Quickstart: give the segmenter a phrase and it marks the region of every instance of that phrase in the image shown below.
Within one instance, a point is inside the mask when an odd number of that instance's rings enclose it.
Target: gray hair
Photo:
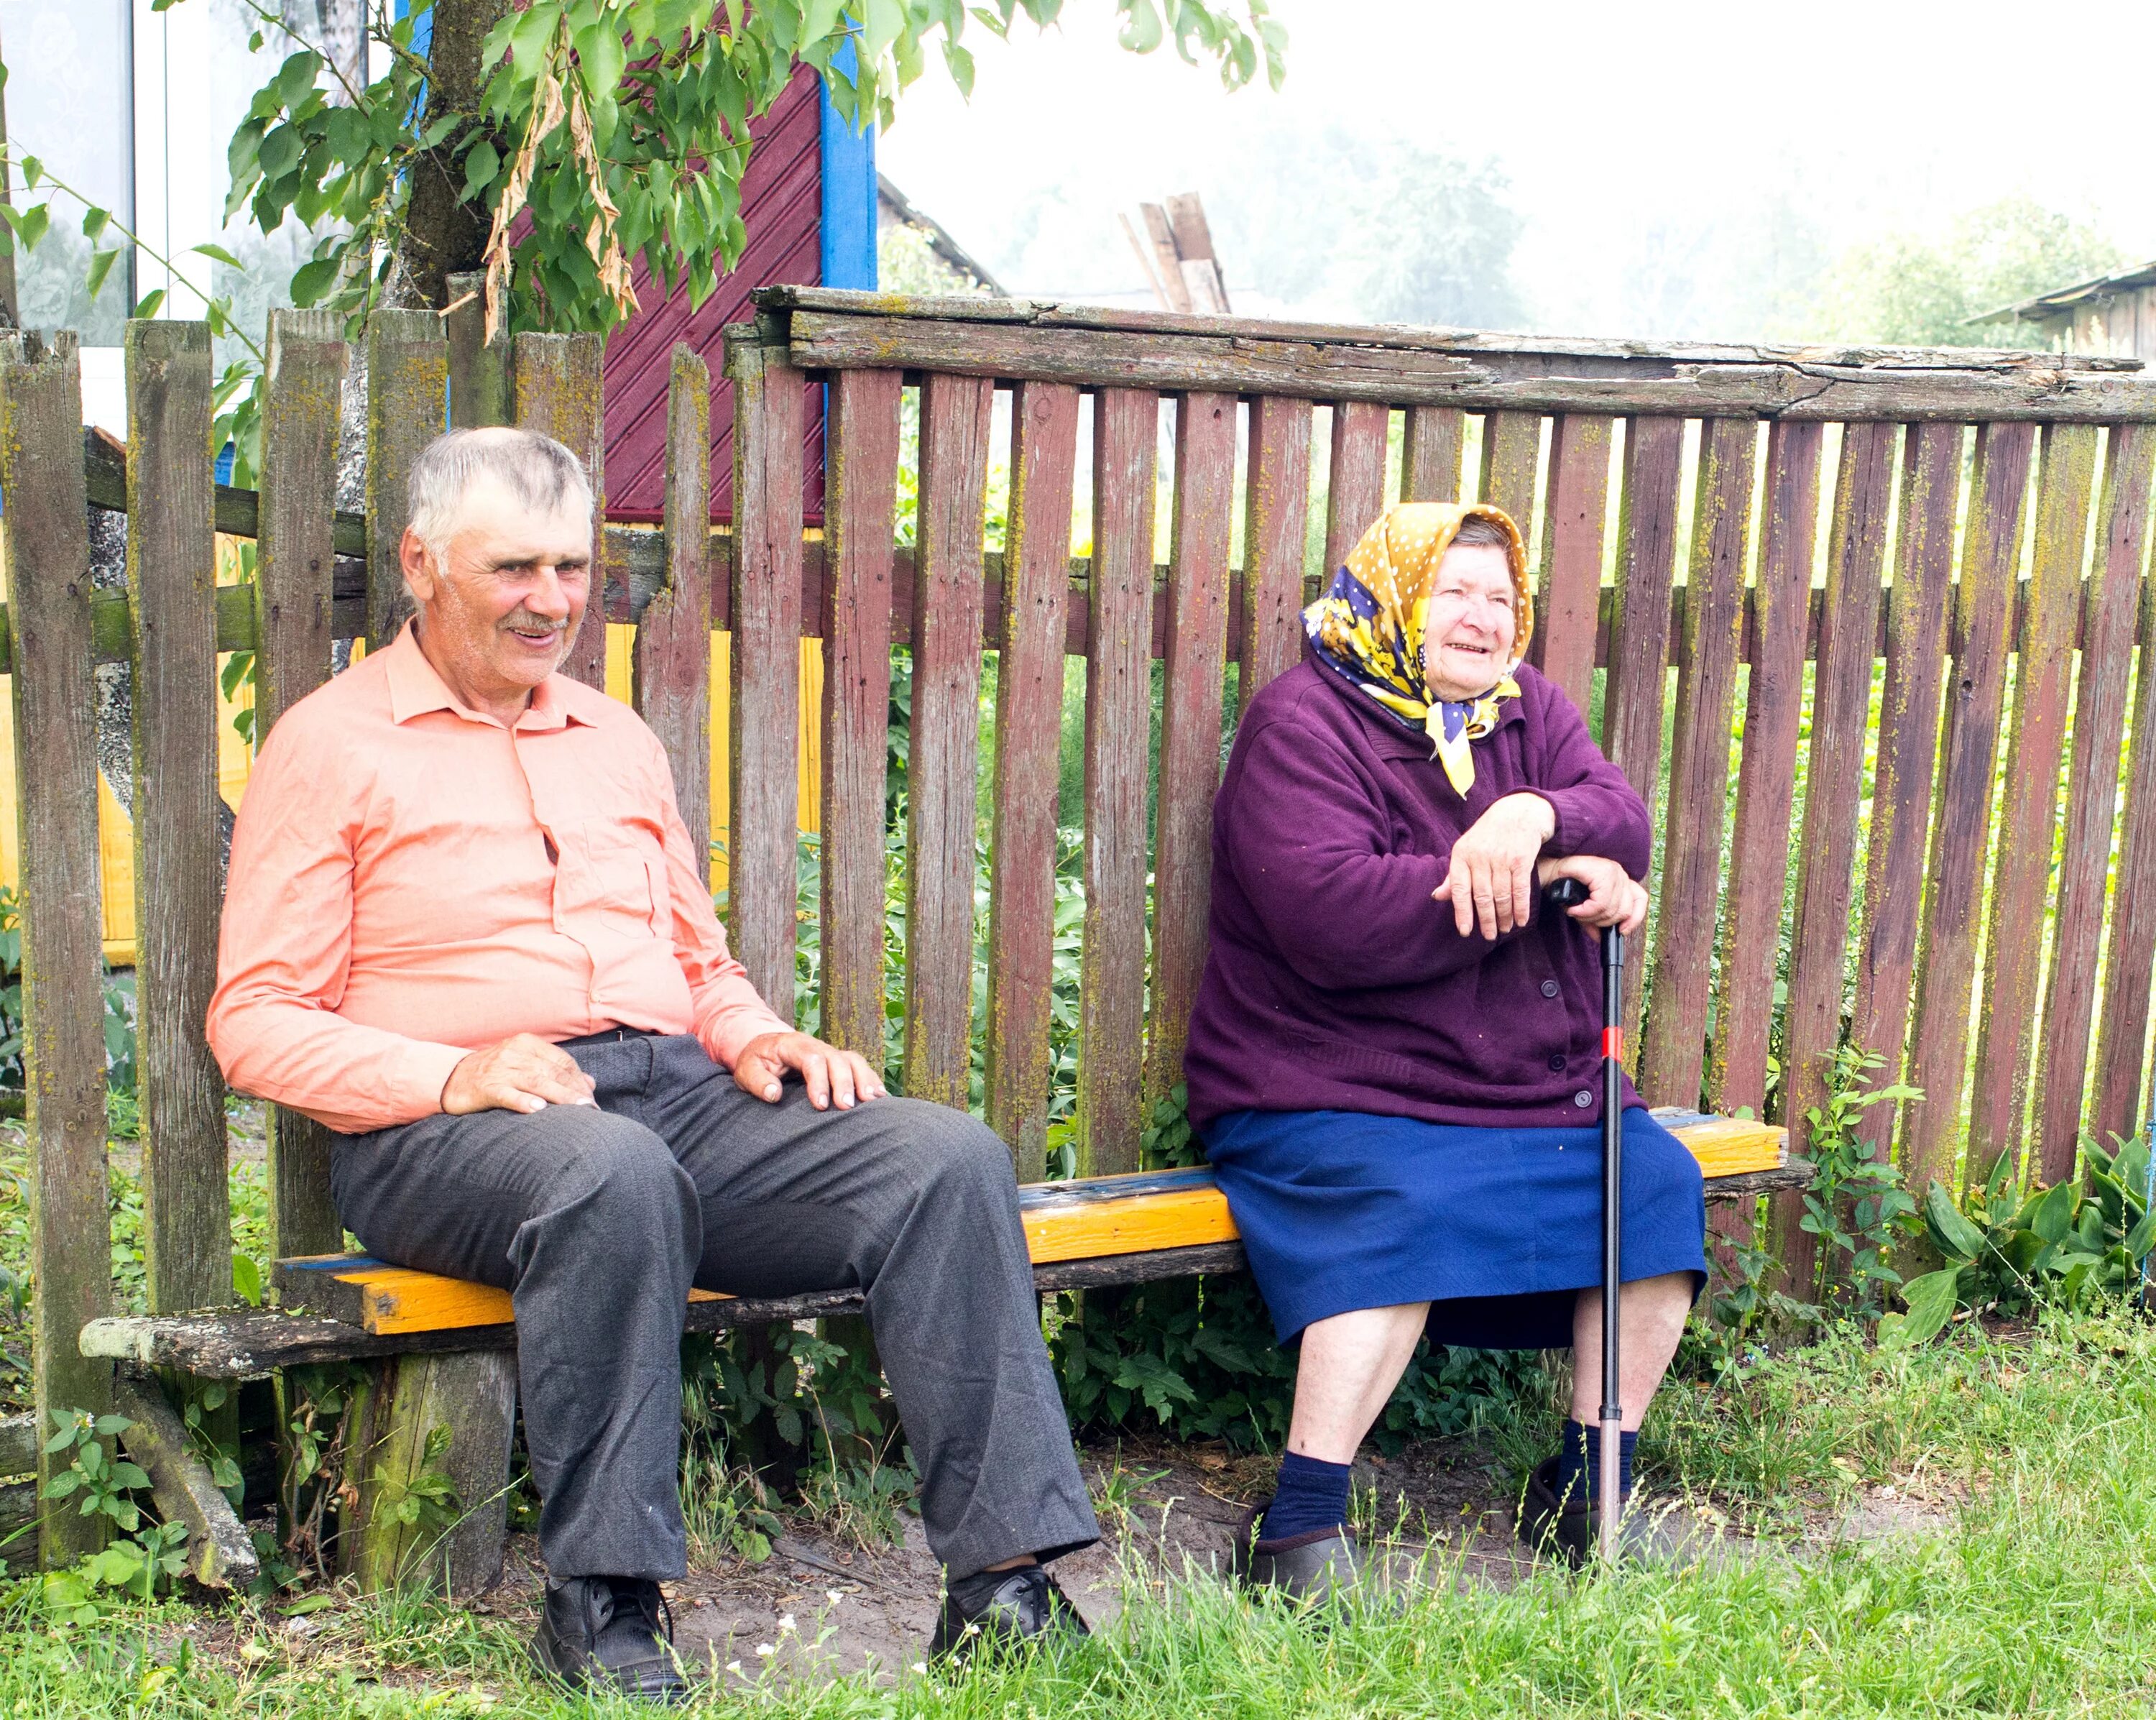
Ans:
[[[594,503],[592,483],[577,454],[558,440],[515,426],[454,429],[432,440],[414,460],[408,478],[409,525],[439,563],[459,523],[465,497],[475,480],[490,477],[535,512],[552,513],[567,500],[576,500],[588,514]]]

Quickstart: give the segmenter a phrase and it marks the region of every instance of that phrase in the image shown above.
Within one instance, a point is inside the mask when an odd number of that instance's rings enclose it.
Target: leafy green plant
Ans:
[[[1844,1301],[1862,1314],[1877,1312],[1889,1287],[1899,1286],[1902,1276],[1887,1262],[1887,1254],[1916,1204],[1903,1187],[1900,1172],[1885,1158],[1875,1158],[1859,1130],[1867,1112],[1880,1105],[1923,1098],[1922,1091],[1900,1083],[1872,1087],[1871,1077],[1886,1062],[1881,1055],[1853,1045],[1836,1049],[1827,1072],[1825,1101],[1806,1111],[1809,1149],[1818,1174],[1804,1196],[1800,1227],[1829,1245],[1819,1250],[1815,1298],[1823,1305]]]
[[[2156,1217],[2149,1210],[2150,1150],[2145,1137],[2122,1142],[2116,1154],[2084,1139],[2087,1188],[2070,1179],[2030,1191],[2015,1176],[2010,1158],[2005,1157],[1961,1208],[1936,1180],[1930,1184],[1922,1209],[1922,1227],[1943,1266],[1911,1280],[1903,1291],[1907,1313],[1882,1319],[1879,1338],[1887,1348],[1919,1344],[1938,1334],[1959,1310],[2020,1314],[2049,1295],[2073,1306],[2129,1296],[2139,1291],[2148,1255],[2156,1242]]]
[[[1756,1229],[1748,1239],[1712,1238],[1722,1269],[1711,1279],[1706,1319],[1695,1317],[1687,1326],[1685,1342],[1691,1353],[1686,1360],[1686,1372],[1696,1372],[1703,1358],[1706,1375],[1722,1383],[1733,1382],[1765,1360],[1765,1351],[1754,1341],[1763,1327],[1778,1327],[1792,1332],[1820,1323],[1825,1316],[1819,1307],[1774,1287],[1781,1264],[1774,1250],[1763,1244]]]
[[[67,1623],[89,1623],[100,1615],[99,1589],[119,1590],[146,1602],[177,1578],[184,1563],[187,1531],[182,1524],[149,1522],[133,1496],[151,1489],[150,1476],[131,1460],[112,1456],[106,1444],[133,1425],[127,1417],[73,1410],[53,1412],[55,1430],[44,1447],[48,1458],[67,1457],[67,1466],[47,1482],[42,1496],[49,1500],[79,1499],[82,1516],[104,1517],[121,1534],[69,1571],[47,1573],[40,1593],[48,1611]]]
[[[437,1539],[455,1524],[463,1507],[454,1482],[441,1463],[453,1443],[454,1430],[446,1425],[432,1427],[424,1437],[419,1467],[409,1477],[395,1474],[385,1465],[377,1466],[372,1479],[376,1493],[374,1519],[431,1533],[430,1541]]]

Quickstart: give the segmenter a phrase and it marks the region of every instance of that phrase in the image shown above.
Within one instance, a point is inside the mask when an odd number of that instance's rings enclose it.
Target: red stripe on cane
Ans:
[[[1602,1035],[1602,1054],[1604,1058],[1621,1059],[1623,1055],[1623,1029],[1619,1027],[1604,1027]]]

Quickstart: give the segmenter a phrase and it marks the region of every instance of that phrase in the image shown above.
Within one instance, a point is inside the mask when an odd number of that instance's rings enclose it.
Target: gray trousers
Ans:
[[[929,1102],[886,1097],[847,1112],[814,1110],[797,1081],[773,1105],[742,1092],[692,1037],[609,1033],[564,1045],[596,1083],[598,1106],[437,1117],[335,1142],[331,1186],[343,1222],[380,1259],[511,1290],[516,1315],[519,1385],[531,1475],[542,1497],[540,1543],[551,1574],[675,1578],[685,1572],[685,1540],[678,1492],[682,1315],[690,1285],[759,1298],[860,1286],[886,1377],[921,1478],[921,1511],[932,1548],[957,1577],[1028,1553],[1050,1556],[1091,1543],[1098,1534],[1042,1337],[1008,1150],[978,1120]]]

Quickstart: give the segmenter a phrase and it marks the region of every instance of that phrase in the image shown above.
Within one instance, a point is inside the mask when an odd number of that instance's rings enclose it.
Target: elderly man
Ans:
[[[764,1298],[858,1285],[921,1478],[921,1517],[948,1578],[936,1650],[982,1631],[1012,1640],[1084,1628],[1040,1563],[1097,1535],[1040,1330],[1008,1153],[979,1122],[930,1103],[888,1097],[872,1065],[792,1029],[761,1000],[727,950],[656,738],[625,706],[556,673],[583,621],[591,585],[593,491],[576,458],[557,442],[514,429],[448,434],[415,462],[400,561],[418,614],[397,638],[290,710],[264,745],[235,829],[209,1039],[231,1086],[319,1119],[336,1132],[331,1185],[344,1223],[379,1257],[512,1291],[525,1425],[550,1581],[535,1653],[565,1679],[662,1698],[681,1695],[657,1584],[685,1570],[678,1486],[679,1336],[690,1286]]]

